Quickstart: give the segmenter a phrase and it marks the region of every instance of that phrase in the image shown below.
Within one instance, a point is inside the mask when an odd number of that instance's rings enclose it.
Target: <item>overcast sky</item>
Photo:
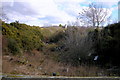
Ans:
[[[112,0],[114,1],[106,0],[75,0],[2,0],[3,13],[4,12],[8,16],[9,20],[9,22],[13,22],[13,21],[17,20],[22,23],[26,23],[26,24],[39,26],[50,25],[56,25],[63,24],[63,25],[68,23],[68,21],[71,22],[75,22],[79,12],[84,8],[88,7],[88,4],[94,1],[95,1],[104,5],[103,7],[109,9],[109,14],[112,14],[112,18],[111,22],[113,22],[117,20],[118,18],[118,0]]]

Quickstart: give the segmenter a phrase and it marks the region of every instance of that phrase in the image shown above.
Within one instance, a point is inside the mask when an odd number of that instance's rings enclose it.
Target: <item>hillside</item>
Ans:
[[[3,69],[3,74],[12,74],[33,75],[48,75],[52,76],[54,74],[58,76],[114,76],[119,76],[119,61],[118,63],[119,58],[115,56],[119,56],[119,37],[118,39],[119,33],[119,25],[118,23],[111,25],[108,26],[102,29],[87,28],[81,27],[82,28],[76,27],[70,27],[66,29],[61,27],[44,27],[32,26],[20,23],[17,21],[9,24],[2,21],[2,45]],[[113,71],[107,69],[110,69],[114,67],[114,66],[118,66],[117,71],[116,71],[112,69]],[[116,55],[113,54],[114,50],[111,49],[115,46],[116,54]],[[113,44],[113,46],[109,47],[110,43],[114,43]],[[96,56],[99,56],[98,59],[94,60]],[[113,52],[109,52],[110,49]],[[110,55],[108,57],[108,51]]]

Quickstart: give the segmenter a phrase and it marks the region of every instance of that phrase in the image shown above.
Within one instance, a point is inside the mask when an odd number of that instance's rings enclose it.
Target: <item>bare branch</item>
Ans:
[[[79,14],[79,18],[77,19],[79,19],[86,24],[86,23],[94,27],[97,26],[98,28],[101,24],[102,25],[103,22],[107,22],[106,21],[108,17],[108,10],[102,7],[102,5],[98,5],[91,3],[90,5],[89,3],[89,8],[87,9],[82,9],[84,10],[80,13]]]

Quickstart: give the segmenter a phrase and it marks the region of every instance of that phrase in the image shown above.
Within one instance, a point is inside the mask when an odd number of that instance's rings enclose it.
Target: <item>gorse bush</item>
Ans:
[[[96,62],[96,63],[101,65],[104,66],[107,64],[111,64],[115,66],[120,66],[120,62],[119,64],[120,58],[119,59],[120,53],[119,55],[120,51],[120,36],[119,38],[120,34],[120,23],[114,23],[116,24],[112,24],[107,26],[103,28],[102,29],[98,28],[91,32],[90,34],[93,34],[91,37],[93,41],[93,45],[94,53],[92,53],[96,56],[99,56]]]
[[[108,63],[108,62],[114,65],[119,65],[120,67],[120,61],[119,63],[120,59],[119,56],[120,56],[119,52],[120,54],[120,36],[119,38],[120,34],[120,23],[114,23],[116,24],[109,25],[104,29],[104,33],[107,32],[107,35],[105,35],[101,38],[105,40],[104,42],[102,41],[100,42],[104,44],[105,42],[106,44],[106,48],[101,49],[102,52],[103,50],[103,54],[101,55],[106,56],[102,59],[106,60],[106,63]]]
[[[9,52],[10,52],[14,55],[18,54],[19,52],[20,54],[20,48],[16,41],[14,39],[10,38],[8,40],[8,48]]]
[[[2,22],[2,33],[4,37],[5,35],[8,39],[8,47],[11,53],[16,54],[14,53],[18,53],[20,52],[19,49],[23,50],[24,51],[30,51],[34,49],[41,50],[43,45],[42,39],[43,41],[43,35],[41,33],[41,29],[39,27],[35,26],[31,26],[24,24],[22,24],[17,21],[9,24]]]

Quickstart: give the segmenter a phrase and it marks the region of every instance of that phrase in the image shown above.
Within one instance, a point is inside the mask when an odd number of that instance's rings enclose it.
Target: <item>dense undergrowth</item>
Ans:
[[[13,54],[13,55],[21,53],[25,51],[30,51],[34,49],[41,50],[43,45],[42,39],[43,41],[43,35],[41,33],[41,29],[39,27],[26,25],[27,24],[20,24],[20,23],[16,21],[16,22],[11,23],[9,24],[2,22],[2,34],[5,38],[6,36],[7,41],[8,45],[7,43],[7,48],[9,52]]]
[[[109,25],[101,29],[102,28],[97,28],[89,27],[91,28],[85,27],[68,27],[67,29],[60,27],[51,27],[43,28],[36,26],[32,26],[20,23],[18,21],[10,23],[6,23],[2,21],[1,20],[2,24],[1,29],[3,37],[3,42],[2,40],[3,45],[2,47],[3,51],[3,55],[18,55],[23,56],[27,53],[35,55],[36,55],[35,51],[34,54],[32,53],[35,49],[36,50],[44,55],[43,66],[47,72],[42,72],[47,73],[57,72],[71,76],[74,75],[83,76],[82,72],[83,74],[84,72],[84,76],[90,76],[90,74],[94,73],[93,77],[94,76],[98,75],[99,71],[102,69],[110,69],[114,71],[111,72],[115,72],[113,74],[119,76],[120,70],[120,57],[120,36],[120,23],[116,23],[111,25]],[[34,59],[34,61],[30,60],[31,61],[37,64],[41,64],[42,63],[36,60],[40,60],[38,59]],[[69,75],[67,71],[67,70],[69,66]],[[115,71],[111,68],[116,67]],[[50,68],[55,67],[55,68],[50,70],[49,66]],[[60,71],[63,67],[63,72],[58,71]],[[92,69],[96,67],[96,71]],[[44,66],[46,62],[48,65]],[[89,70],[89,72],[87,75],[87,70]],[[105,71],[104,74],[108,74]],[[40,57],[42,56],[36,56],[38,57],[36,58]],[[97,69],[99,68],[97,67],[101,68],[101,69]],[[97,57],[96,59],[94,58]],[[84,69],[83,71],[81,70]]]

